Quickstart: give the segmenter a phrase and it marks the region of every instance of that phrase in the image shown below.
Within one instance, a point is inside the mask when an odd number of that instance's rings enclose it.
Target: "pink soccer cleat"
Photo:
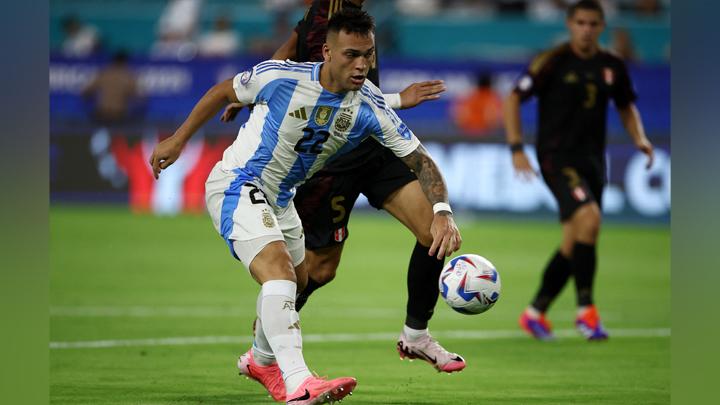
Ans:
[[[352,391],[355,387],[357,382],[354,378],[348,377],[337,378],[329,381],[322,378],[312,376],[305,379],[301,385],[291,394],[287,396],[287,405],[310,405],[330,403],[341,400],[348,395],[352,395]]]
[[[286,400],[286,389],[282,375],[277,363],[267,366],[262,366],[255,363],[251,348],[238,359],[237,366],[241,374],[247,377],[257,381],[265,387],[274,400],[280,402]]]
[[[463,358],[455,353],[450,353],[445,349],[434,339],[429,334],[415,341],[410,341],[402,332],[397,343],[397,349],[400,355],[401,359],[407,358],[412,359],[421,359],[429,363],[440,372],[445,372],[450,373],[456,371],[460,371],[465,368],[466,364]]]

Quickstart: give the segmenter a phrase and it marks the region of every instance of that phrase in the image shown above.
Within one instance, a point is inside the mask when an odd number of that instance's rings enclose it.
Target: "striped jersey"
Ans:
[[[225,150],[222,161],[223,170],[235,172],[243,180],[255,180],[262,189],[271,204],[277,207],[286,207],[294,196],[295,188],[332,160],[352,150],[369,137],[392,150],[396,156],[403,157],[415,150],[420,142],[413,133],[386,104],[381,91],[367,79],[360,90],[340,94],[327,91],[320,85],[319,78],[322,63],[269,60],[258,64],[252,69],[234,76],[233,86],[239,101],[244,104],[256,104],[249,119],[241,128],[235,142]]]

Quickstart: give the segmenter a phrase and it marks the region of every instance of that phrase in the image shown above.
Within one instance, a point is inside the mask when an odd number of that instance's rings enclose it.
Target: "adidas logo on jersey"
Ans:
[[[292,117],[304,120],[307,120],[307,116],[306,114],[305,107],[303,107],[290,113],[288,115]]]

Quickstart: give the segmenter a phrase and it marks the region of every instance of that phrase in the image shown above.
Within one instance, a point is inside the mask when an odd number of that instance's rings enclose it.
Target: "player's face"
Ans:
[[[343,91],[352,91],[359,90],[363,85],[371,66],[373,65],[375,56],[374,35],[371,33],[365,36],[353,33],[349,33],[342,31],[340,33],[329,35],[327,46],[325,50],[325,60],[330,68],[331,74],[336,85]]]
[[[604,22],[600,14],[597,11],[580,9],[575,11],[574,15],[567,19],[566,23],[570,33],[570,42],[577,48],[584,50],[589,50],[597,46],[600,35],[604,28]]]

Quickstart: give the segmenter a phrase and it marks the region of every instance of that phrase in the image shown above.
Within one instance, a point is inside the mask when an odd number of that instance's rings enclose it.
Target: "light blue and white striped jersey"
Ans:
[[[237,75],[233,81],[233,87],[240,102],[255,105],[248,121],[242,126],[234,143],[224,151],[222,169],[236,173],[247,180],[254,179],[259,183],[270,203],[278,207],[286,207],[294,196],[295,189],[332,159],[348,152],[370,136],[393,151],[399,157],[404,157],[416,149],[420,142],[412,132],[386,103],[380,90],[367,79],[361,90],[340,94],[329,92],[320,85],[319,76],[322,63],[298,63],[290,61],[269,60],[258,64],[250,70]]]

